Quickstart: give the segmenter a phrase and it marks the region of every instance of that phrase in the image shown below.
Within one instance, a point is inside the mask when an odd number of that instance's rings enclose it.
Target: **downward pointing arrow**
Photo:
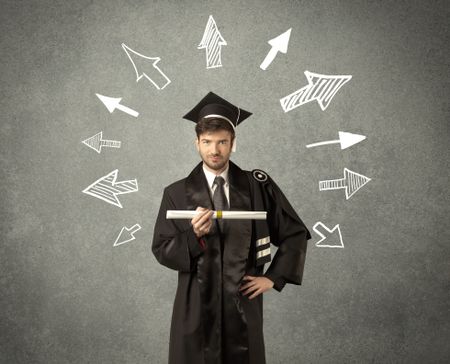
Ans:
[[[131,109],[125,106],[120,104],[121,99],[123,98],[115,98],[101,95],[101,94],[96,93],[97,97],[101,100],[111,114],[116,108],[132,116],[136,117],[140,114],[138,112]]]
[[[363,140],[366,139],[366,136],[357,134],[353,134],[348,132],[343,132],[339,131],[339,138],[338,140],[334,140],[319,142],[317,143],[309,144],[305,147],[309,148],[323,145],[330,144],[340,143],[341,145],[341,150],[348,148],[353,145],[358,143]]]
[[[271,49],[260,66],[261,69],[266,70],[268,66],[269,66],[276,56],[278,52],[282,52],[282,53],[286,54],[288,49],[288,45],[292,28],[290,28],[285,32],[275,38],[268,41],[269,45],[271,45]]]
[[[116,240],[113,246],[118,246],[122,244],[126,243],[130,241],[135,240],[135,238],[134,234],[142,228],[139,224],[136,224],[129,228],[125,227],[124,226],[116,239]]]
[[[321,247],[340,248],[344,248],[344,246],[340,229],[339,224],[338,224],[332,229],[327,228],[322,222],[318,222],[313,226],[313,230],[322,238],[316,244],[316,246]],[[328,244],[322,243],[327,238],[335,243],[328,242]],[[319,231],[322,230],[323,232]],[[338,239],[336,239],[339,238],[339,242]]]

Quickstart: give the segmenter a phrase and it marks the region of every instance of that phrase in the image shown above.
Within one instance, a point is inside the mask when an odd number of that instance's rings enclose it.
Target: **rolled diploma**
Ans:
[[[265,211],[214,211],[212,218],[215,219],[225,219],[230,220],[234,219],[251,220],[266,220],[267,212]],[[191,219],[201,212],[200,211],[190,210],[167,210],[166,219]]]

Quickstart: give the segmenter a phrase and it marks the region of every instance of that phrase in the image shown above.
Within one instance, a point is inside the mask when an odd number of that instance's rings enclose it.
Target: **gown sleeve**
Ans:
[[[193,230],[192,226],[186,227],[171,219],[166,219],[166,211],[170,209],[176,209],[175,204],[166,187],[164,192],[154,231],[152,247],[152,251],[158,262],[166,267],[179,271],[190,272],[196,270],[196,258],[202,254],[203,250]]]
[[[278,247],[278,249],[269,267],[264,275],[274,282],[274,289],[280,292],[284,287],[286,283],[300,285],[302,281],[307,247],[307,240],[311,238],[310,233],[289,202],[278,186],[269,177],[268,182],[264,184],[263,188],[268,200],[268,222],[271,239],[271,243]]]

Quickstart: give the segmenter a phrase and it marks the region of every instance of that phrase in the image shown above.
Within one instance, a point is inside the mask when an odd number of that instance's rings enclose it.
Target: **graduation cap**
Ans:
[[[215,118],[220,118],[226,120],[232,125],[233,129],[243,121],[253,114],[236,106],[212,92],[209,92],[193,109],[183,116],[183,118],[197,123],[202,119]],[[236,140],[234,140],[233,147],[233,151],[235,151]]]

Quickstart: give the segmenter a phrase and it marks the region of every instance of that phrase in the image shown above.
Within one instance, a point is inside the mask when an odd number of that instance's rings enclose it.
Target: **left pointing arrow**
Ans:
[[[124,181],[116,182],[117,177],[118,173],[118,168],[107,175],[100,178],[83,190],[82,192],[103,200],[108,203],[112,204],[121,208],[123,207],[121,203],[117,197],[117,195],[129,193],[138,191],[138,185],[136,179]]]
[[[121,98],[115,98],[106,96],[96,93],[97,97],[101,100],[111,114],[116,108],[132,116],[136,117],[140,114],[136,111],[121,104],[120,105],[120,101],[123,99]]]
[[[121,148],[121,143],[120,141],[110,140],[104,140],[102,137],[102,131],[100,131],[100,132],[89,138],[82,141],[82,143],[86,145],[97,152],[97,153],[101,153],[102,146],[103,147]]]

